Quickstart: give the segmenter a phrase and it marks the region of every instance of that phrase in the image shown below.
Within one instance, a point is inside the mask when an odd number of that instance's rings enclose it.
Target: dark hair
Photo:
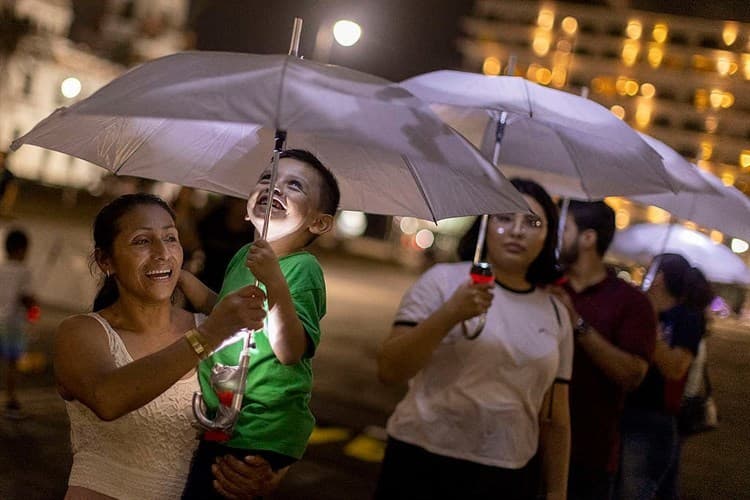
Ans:
[[[28,249],[28,236],[23,230],[19,229],[13,229],[8,232],[6,236],[5,243],[5,247],[7,254],[11,254],[20,251]]]
[[[100,257],[111,256],[113,252],[113,242],[121,230],[119,222],[121,218],[140,206],[154,205],[163,208],[175,221],[175,214],[171,207],[163,200],[157,196],[146,193],[136,193],[123,195],[115,199],[102,208],[96,216],[93,225],[93,236],[95,251],[99,251]],[[93,302],[93,311],[101,310],[113,304],[119,297],[119,291],[114,276],[106,276]]]
[[[603,201],[589,202],[570,200],[569,205],[568,212],[573,218],[579,231],[594,230],[597,236],[596,249],[599,256],[603,256],[609,247],[613,239],[615,232],[615,214],[613,209]]]
[[[290,158],[300,161],[309,165],[317,171],[322,178],[323,182],[321,186],[319,211],[331,215],[335,215],[339,205],[340,199],[340,192],[336,178],[330,170],[313,154],[307,150],[297,149],[286,149],[280,153],[279,158]]]
[[[547,284],[555,281],[561,276],[555,255],[555,250],[557,242],[558,220],[559,220],[557,207],[543,187],[531,180],[514,178],[510,182],[520,193],[530,196],[541,205],[548,223],[546,235],[543,247],[536,259],[530,265],[526,274],[526,279],[533,284]],[[458,252],[460,260],[472,260],[474,255],[479,231],[480,218],[479,217],[461,239],[458,246]],[[481,254],[486,254],[486,244]]]
[[[710,303],[713,298],[714,294],[710,284],[703,273],[698,269],[692,266],[682,255],[671,253],[664,253],[655,257],[658,267],[657,272],[662,272],[667,292],[681,303],[696,311],[702,312]]]

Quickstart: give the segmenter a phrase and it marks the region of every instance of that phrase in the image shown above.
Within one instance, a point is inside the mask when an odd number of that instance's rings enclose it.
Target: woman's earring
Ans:
[[[111,274],[110,270],[106,270],[105,273],[105,278],[108,279],[110,278]]]

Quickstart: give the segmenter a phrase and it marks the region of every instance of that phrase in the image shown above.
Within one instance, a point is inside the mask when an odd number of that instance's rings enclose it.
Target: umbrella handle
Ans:
[[[494,279],[494,275],[491,266],[488,262],[474,262],[470,271],[470,274],[473,284],[483,283],[491,283]],[[475,329],[470,333],[465,320],[461,322],[463,336],[468,340],[475,340],[482,332],[486,323],[486,313],[484,313],[479,316],[479,321]]]
[[[240,354],[239,364],[232,376],[234,380],[231,391],[226,391],[223,395],[219,395],[219,406],[213,421],[208,417],[206,405],[201,392],[195,392],[192,401],[192,410],[199,427],[206,431],[204,438],[210,441],[227,441],[231,436],[238,419],[242,405],[250,360],[250,350],[255,347],[253,331],[245,330],[246,335],[243,344],[243,348]]]
[[[477,338],[482,332],[485,326],[486,322],[486,313],[484,313],[479,316],[479,322],[476,328],[471,332],[469,332],[466,321],[461,322],[463,336],[468,340],[473,340]]]

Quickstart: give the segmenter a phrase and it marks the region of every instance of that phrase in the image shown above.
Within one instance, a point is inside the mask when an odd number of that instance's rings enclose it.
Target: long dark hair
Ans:
[[[551,283],[557,280],[561,275],[555,254],[557,238],[559,216],[557,207],[543,187],[531,180],[515,178],[510,181],[519,192],[535,199],[541,206],[547,220],[547,231],[543,247],[536,259],[530,265],[526,274],[527,281],[534,285]],[[479,231],[480,217],[475,222],[461,239],[458,246],[458,252],[460,260],[472,260],[474,255]],[[482,251],[482,257],[487,253],[486,244]]]
[[[658,272],[662,272],[667,292],[680,303],[701,314],[710,303],[714,296],[712,288],[705,276],[700,270],[692,266],[682,255],[671,253],[663,253],[654,258],[658,261]]]
[[[98,258],[109,257],[113,255],[113,242],[121,230],[119,222],[126,215],[138,207],[146,205],[153,205],[162,208],[175,220],[175,214],[171,207],[163,200],[157,196],[146,193],[136,193],[123,195],[115,199],[102,208],[95,218],[93,226],[94,254],[92,258],[92,270]],[[119,290],[114,275],[108,275],[103,278],[100,288],[94,300],[92,310],[98,311],[108,307],[119,299]]]

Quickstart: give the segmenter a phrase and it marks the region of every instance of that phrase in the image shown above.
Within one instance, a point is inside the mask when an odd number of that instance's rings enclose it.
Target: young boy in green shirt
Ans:
[[[303,249],[317,237],[331,230],[340,198],[339,189],[334,176],[314,155],[306,151],[290,149],[280,153],[276,187],[273,194],[269,193],[270,167],[265,171],[248,199],[248,217],[260,235],[268,203],[272,206],[266,241],[258,240],[241,248],[230,262],[218,297],[189,273],[181,272],[180,285],[188,300],[202,312],[209,312],[215,303],[231,292],[258,280],[267,293],[268,311],[266,329],[255,333],[242,408],[232,436],[227,442],[215,442],[213,433],[205,432],[194,458],[183,498],[219,498],[212,486],[213,478],[211,468],[217,457],[230,454],[242,459],[249,454],[262,456],[276,472],[301,458],[314,425],[314,418],[309,408],[312,385],[311,360],[320,339],[320,321],[326,311],[326,295],[322,269],[314,256]],[[212,368],[217,365],[236,365],[242,348],[242,336],[235,336],[227,341],[199,365],[199,379],[205,404],[211,412],[218,408],[219,400],[211,383]]]

